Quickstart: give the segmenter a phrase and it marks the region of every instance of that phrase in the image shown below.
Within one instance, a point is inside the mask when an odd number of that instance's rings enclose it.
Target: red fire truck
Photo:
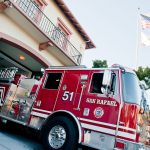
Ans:
[[[120,149],[129,150],[140,149],[139,137],[140,135],[140,123],[139,118],[141,94],[138,78],[134,72],[128,68],[120,67],[119,65],[115,65],[110,68],[103,69],[88,69],[84,67],[51,67],[45,70],[42,77],[39,81],[35,79],[26,77],[17,73],[17,68],[8,68],[0,69],[0,116],[3,122],[9,120],[35,129],[40,130],[44,148],[50,150],[73,150],[77,149],[77,145],[80,144],[97,149],[115,150]]]

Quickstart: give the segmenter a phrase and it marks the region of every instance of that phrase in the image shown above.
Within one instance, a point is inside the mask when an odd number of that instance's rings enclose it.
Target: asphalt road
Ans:
[[[0,130],[0,150],[45,150],[42,147],[42,145],[40,141],[35,134],[35,136],[34,136],[28,132],[26,131],[28,130],[22,129],[18,129],[11,127],[13,128],[4,128]]]
[[[13,124],[9,125],[1,126],[1,123],[0,126],[0,150],[44,150],[42,146],[41,142],[37,133],[29,130],[25,128],[20,127],[22,126],[17,126]],[[83,147],[80,146],[81,147],[77,149],[79,150],[83,150]],[[88,148],[84,148],[84,150],[91,150]]]
[[[0,135],[0,150],[43,150],[41,144],[40,144],[37,142],[33,140],[31,142],[30,139],[26,138],[25,138],[22,136],[17,135],[10,133],[5,132],[1,132]]]
[[[34,132],[32,132],[26,129],[19,126],[16,126],[12,125],[10,126],[6,126],[0,129],[0,150],[44,150],[40,141],[38,137],[38,134]],[[148,147],[144,149],[146,150],[150,150],[150,147]],[[93,149],[85,148],[84,149],[85,150],[91,150]],[[80,150],[84,150],[81,147],[77,149]],[[1,124],[0,126],[1,127]]]

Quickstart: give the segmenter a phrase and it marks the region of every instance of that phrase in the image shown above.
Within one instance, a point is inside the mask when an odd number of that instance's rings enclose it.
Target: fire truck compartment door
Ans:
[[[31,109],[33,105],[34,99],[34,98],[30,96],[32,88],[36,82],[36,80],[34,79],[24,79],[21,82],[19,86],[17,86],[14,84],[11,85],[7,95],[6,98],[5,102],[1,110],[1,115],[5,117],[20,121],[20,122],[27,123],[29,118]]]

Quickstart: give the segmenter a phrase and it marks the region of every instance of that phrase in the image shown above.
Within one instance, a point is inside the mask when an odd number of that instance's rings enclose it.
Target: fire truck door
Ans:
[[[77,70],[70,70],[72,71],[68,70],[70,71],[65,71],[65,74],[62,82],[61,87],[59,91],[57,103],[55,107],[55,111],[58,110],[66,110],[76,114],[77,117],[79,112],[80,111],[76,111],[76,107],[79,96],[79,94],[77,90],[80,83],[80,75],[81,71]]]
[[[42,110],[51,111],[52,111],[56,100],[57,100],[57,96],[59,91],[59,86],[60,88],[61,81],[63,77],[63,72],[65,71],[56,71],[58,72],[54,71],[50,71],[52,72],[48,72],[45,77],[44,80],[43,84],[42,84],[38,93],[34,107],[34,108],[39,109],[42,111]]]
[[[83,127],[93,129],[97,128],[97,131],[101,132],[105,132],[105,130],[108,134],[113,134],[114,136],[115,132],[118,118],[119,106],[119,98],[120,100],[119,93],[119,92],[118,72],[114,71],[113,79],[111,89],[112,93],[108,96],[102,93],[102,86],[103,74],[104,74],[103,70],[101,71],[95,71],[91,73],[91,77],[89,78],[89,82],[85,88],[83,94],[80,107],[81,113],[81,123]],[[108,129],[112,128],[112,130],[109,130],[110,133],[108,133],[108,130]],[[97,126],[98,128],[95,127]]]

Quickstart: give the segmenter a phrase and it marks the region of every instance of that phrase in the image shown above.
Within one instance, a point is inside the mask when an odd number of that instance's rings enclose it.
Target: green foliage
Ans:
[[[138,75],[139,80],[144,80],[150,89],[150,68],[149,67],[143,68],[144,67],[139,67],[137,71],[136,70],[137,77]]]
[[[95,60],[94,59],[92,68],[104,68],[108,67],[107,62],[106,60]]]

